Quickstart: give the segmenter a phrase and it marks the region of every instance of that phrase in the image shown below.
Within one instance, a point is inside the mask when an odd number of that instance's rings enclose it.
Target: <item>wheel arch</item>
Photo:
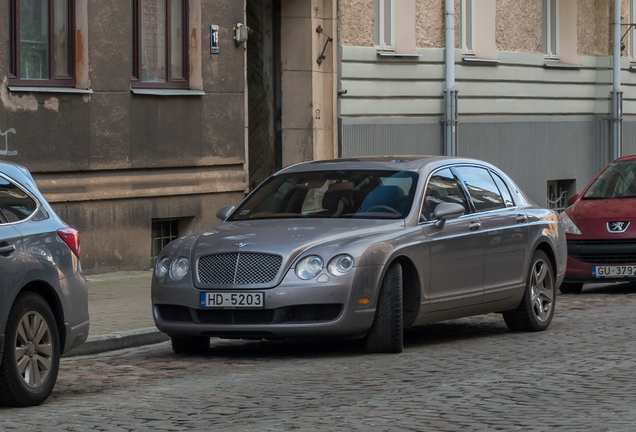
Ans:
[[[536,244],[534,249],[535,251],[540,250],[544,252],[548,256],[553,272],[556,278],[557,267],[556,254],[553,248],[548,241],[544,240],[540,240],[538,244]]]
[[[60,348],[63,352],[66,342],[66,328],[65,326],[63,308],[59,296],[53,287],[45,281],[35,280],[28,283],[20,290],[16,296],[24,292],[30,292],[35,293],[43,297],[51,309],[54,315],[60,338]]]

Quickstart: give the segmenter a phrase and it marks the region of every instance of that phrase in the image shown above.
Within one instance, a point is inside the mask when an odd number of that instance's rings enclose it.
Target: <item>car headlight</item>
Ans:
[[[341,276],[349,272],[353,267],[354,262],[353,258],[349,255],[343,254],[345,255],[339,255],[333,258],[328,265],[328,269],[330,273],[334,276]]]
[[[322,270],[324,265],[324,261],[321,257],[314,255],[305,258],[300,261],[296,267],[296,274],[300,279],[304,280],[308,280],[312,279],[318,275]]]
[[[162,278],[168,272],[170,267],[169,263],[170,261],[168,257],[163,258],[157,262],[156,266],[155,273],[158,278]]]
[[[190,265],[188,259],[184,257],[179,257],[174,261],[170,267],[170,277],[175,281],[179,281],[185,277],[189,270]]]
[[[565,233],[567,234],[578,235],[582,235],[582,232],[580,230],[571,219],[564,210],[563,212],[560,213],[559,217],[565,228]]]

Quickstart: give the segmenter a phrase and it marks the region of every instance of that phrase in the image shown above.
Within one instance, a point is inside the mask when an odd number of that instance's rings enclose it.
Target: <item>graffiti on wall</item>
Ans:
[[[3,151],[0,143],[0,156],[14,156],[18,154],[17,150],[11,151],[9,151],[9,145],[8,141],[9,141],[8,137],[9,133],[16,134],[16,130],[11,128],[4,132],[3,133],[0,129],[0,136],[4,138],[5,142],[5,146]]]

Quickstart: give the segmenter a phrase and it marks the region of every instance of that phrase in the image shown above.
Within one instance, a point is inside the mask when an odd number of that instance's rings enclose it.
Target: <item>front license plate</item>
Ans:
[[[226,292],[206,292],[200,294],[200,304],[202,308],[264,308],[264,293],[260,292],[255,293],[251,292],[228,293]]]
[[[636,265],[629,265],[625,266],[592,266],[592,276],[596,278],[603,278],[608,277],[613,278],[628,277],[632,277],[636,276]]]

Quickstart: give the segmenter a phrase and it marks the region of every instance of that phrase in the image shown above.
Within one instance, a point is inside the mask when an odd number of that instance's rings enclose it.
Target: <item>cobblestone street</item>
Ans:
[[[548,332],[513,334],[507,330],[500,315],[481,316],[427,326],[408,333],[405,352],[400,355],[364,355],[358,341],[243,342],[214,340],[209,356],[174,355],[167,344],[86,357],[64,358],[56,391],[45,405],[32,409],[0,409],[0,430],[74,431],[93,430],[234,430],[238,431],[295,430],[426,430],[443,431],[466,430],[583,430],[606,431],[634,430],[636,422],[636,350],[633,340],[636,329],[636,285],[588,288],[580,295],[558,296],[555,319]]]

